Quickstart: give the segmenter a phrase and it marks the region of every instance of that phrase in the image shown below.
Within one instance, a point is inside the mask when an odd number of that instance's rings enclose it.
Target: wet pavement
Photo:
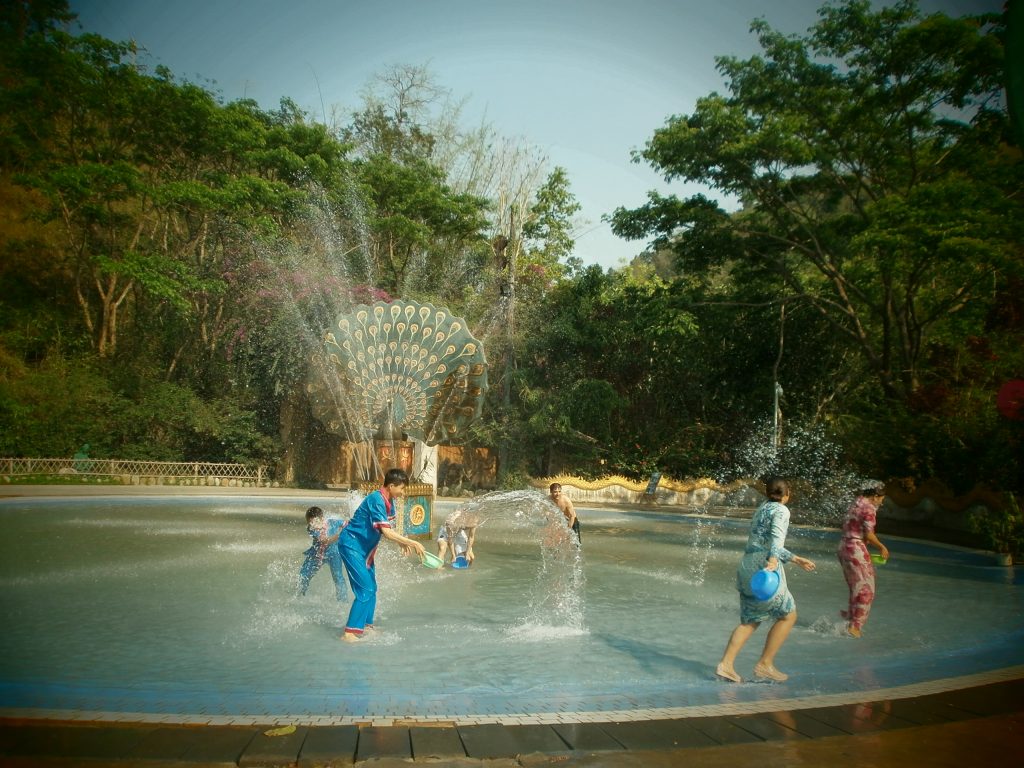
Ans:
[[[46,768],[53,766],[297,766],[406,765],[413,763],[453,766],[715,766],[834,765],[841,762],[861,766],[986,766],[1019,761],[1024,739],[1024,670],[1019,670],[1019,678],[909,698],[870,697],[858,703],[736,715],[598,723],[446,725],[334,726],[169,726],[156,723],[130,724],[65,723],[35,720],[0,720],[0,766]]]

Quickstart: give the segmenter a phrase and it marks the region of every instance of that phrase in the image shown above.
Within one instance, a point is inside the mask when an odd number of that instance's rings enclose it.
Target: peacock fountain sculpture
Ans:
[[[323,346],[313,354],[307,387],[313,412],[328,430],[351,440],[395,440],[407,435],[430,445],[456,440],[480,413],[487,386],[487,365],[482,344],[470,334],[466,322],[445,309],[410,301],[355,306],[351,312],[339,314],[323,338]]]

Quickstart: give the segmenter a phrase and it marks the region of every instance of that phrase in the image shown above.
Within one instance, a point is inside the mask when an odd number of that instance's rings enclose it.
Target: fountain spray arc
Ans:
[[[470,333],[466,321],[428,303],[402,300],[355,306],[350,312],[339,314],[324,335],[321,347],[313,353],[307,387],[312,411],[328,430],[350,441],[374,446],[370,463],[375,476],[360,478],[366,482],[377,481],[389,467],[400,467],[425,483],[436,484],[436,446],[442,442],[460,442],[469,424],[480,415],[487,386],[487,365],[483,345]],[[414,454],[433,448],[434,459],[415,460]],[[432,467],[428,477],[417,477],[420,468]],[[429,532],[429,512],[425,521]]]

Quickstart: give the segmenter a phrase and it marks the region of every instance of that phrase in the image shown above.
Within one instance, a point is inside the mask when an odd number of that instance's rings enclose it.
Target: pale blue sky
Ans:
[[[762,16],[783,33],[802,33],[817,20],[816,10],[825,0],[576,0],[125,0],[69,0],[84,30],[116,40],[134,39],[151,57],[148,63],[166,65],[179,77],[206,85],[227,100],[248,97],[271,109],[286,95],[318,117],[322,102],[347,114],[360,106],[360,94],[372,77],[397,64],[425,65],[456,99],[467,97],[467,123],[486,117],[505,137],[521,138],[548,156],[551,164],[565,167],[587,223],[578,232],[576,254],[585,262],[614,268],[643,249],[644,243],[618,240],[599,219],[617,207],[642,205],[649,189],[689,194],[681,184],[667,185],[648,167],[631,163],[630,157],[670,115],[691,113],[697,98],[724,87],[713,63],[716,55],[750,56],[760,50],[749,30],[750,20]],[[920,0],[923,11],[942,10],[954,16],[1001,9],[1003,0]]]

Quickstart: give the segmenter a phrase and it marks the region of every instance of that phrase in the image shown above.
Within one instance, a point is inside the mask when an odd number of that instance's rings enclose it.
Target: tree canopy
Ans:
[[[269,111],[248,100],[228,102],[160,67],[148,68],[134,45],[67,31],[73,19],[63,1],[5,4],[0,24],[0,455],[68,455],[88,441],[96,456],[293,463],[298,444],[319,445],[302,431],[303,385],[310,350],[336,313],[357,304],[406,298],[443,305],[468,321],[487,349],[491,387],[483,414],[464,439],[497,452],[504,483],[514,485],[527,474],[721,475],[780,405],[784,431],[810,424],[841,446],[842,460],[874,476],[939,477],[960,489],[981,480],[1004,489],[1022,488],[1021,423],[1001,416],[993,405],[1000,385],[1022,375],[1022,162],[1003,84],[1009,83],[1006,17],[924,15],[908,0],[877,10],[866,0],[825,5],[805,35],[782,35],[764,18],[752,23],[761,54],[716,59],[725,87],[696,100],[691,113],[671,115],[634,157],[673,182],[699,183],[705,192],[684,198],[651,192],[645,205],[612,213],[612,228],[644,251],[623,270],[601,270],[575,244],[580,223],[570,175],[527,144],[501,137],[491,125],[462,126],[460,105],[423,66],[396,65],[369,83],[362,105],[319,123],[286,96]],[[314,459],[295,480],[316,482]]]
[[[908,409],[934,417],[958,415],[950,381],[963,380],[968,368],[990,389],[1021,364],[1010,340],[1019,327],[1006,328],[999,318],[1022,279],[1022,163],[1005,107],[1001,16],[953,18],[940,14],[922,16],[913,2],[906,0],[875,12],[867,0],[851,0],[822,8],[807,36],[785,36],[760,19],[752,24],[764,53],[747,59],[717,58],[728,92],[699,98],[693,114],[671,117],[635,156],[671,180],[695,181],[737,203],[731,211],[701,193],[685,199],[651,193],[646,206],[617,210],[611,218],[615,232],[672,250],[681,276],[705,284],[727,271],[733,295],[747,292],[739,281],[755,285],[762,300],[816,314],[835,338],[828,344],[846,359],[839,369],[839,382],[861,381],[858,398],[894,413]],[[832,417],[859,410],[849,396],[829,407]],[[1007,350],[1006,358],[987,357],[995,344]]]

